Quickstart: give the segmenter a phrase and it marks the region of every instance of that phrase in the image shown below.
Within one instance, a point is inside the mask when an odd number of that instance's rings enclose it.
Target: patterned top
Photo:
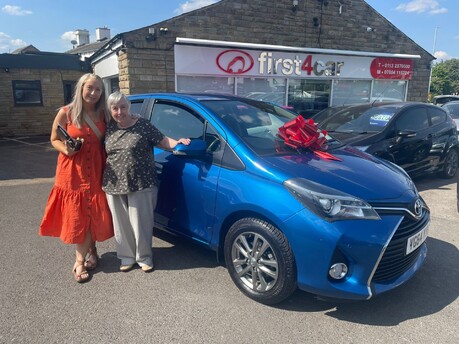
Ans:
[[[158,185],[158,181],[155,168],[153,147],[159,144],[165,136],[146,119],[139,118],[133,126],[123,129],[119,128],[116,122],[112,120],[108,125],[106,135],[105,148],[108,156],[103,177],[102,189],[108,194],[124,194],[138,191]]]

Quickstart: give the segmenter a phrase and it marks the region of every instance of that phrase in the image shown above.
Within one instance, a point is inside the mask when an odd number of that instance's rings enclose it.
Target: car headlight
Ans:
[[[376,211],[366,202],[362,200],[340,191],[311,181],[301,178],[294,178],[286,181],[283,184],[290,193],[301,203],[312,212],[324,219],[330,222],[341,220],[356,219],[379,220],[380,218]]]

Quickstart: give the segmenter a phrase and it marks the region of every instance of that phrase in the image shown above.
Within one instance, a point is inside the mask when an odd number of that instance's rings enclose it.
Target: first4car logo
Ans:
[[[311,76],[339,76],[344,63],[339,61],[328,61],[314,60],[312,55],[307,55],[302,58],[295,56],[295,58],[280,58],[274,57],[272,52],[263,51],[259,53],[257,60],[258,64],[258,71],[259,75],[282,75],[286,76],[293,75],[302,76],[300,75]],[[216,59],[216,63],[219,69],[226,73],[235,75],[247,73],[252,70],[255,63],[254,58],[248,53],[242,50],[231,49],[221,52]]]
[[[217,56],[216,61],[218,68],[227,73],[232,74],[243,74],[251,70],[254,64],[254,61],[251,55],[241,50],[225,50]]]

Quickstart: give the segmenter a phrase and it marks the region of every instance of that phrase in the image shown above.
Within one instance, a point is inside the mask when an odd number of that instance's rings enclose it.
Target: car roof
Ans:
[[[433,106],[433,105],[426,103],[422,102],[404,101],[403,102],[399,101],[397,102],[379,102],[367,103],[353,104],[334,107],[335,110],[338,111],[351,109],[355,109],[380,108],[395,108],[399,109],[401,108],[408,107],[416,105],[420,105]]]
[[[166,96],[167,97],[174,97],[192,99],[196,101],[211,100],[230,100],[241,99],[241,97],[236,96],[229,94],[205,93],[191,93],[169,92],[153,92],[155,93],[150,93],[134,94],[129,96],[129,98],[144,98],[148,97],[149,98],[162,97]]]

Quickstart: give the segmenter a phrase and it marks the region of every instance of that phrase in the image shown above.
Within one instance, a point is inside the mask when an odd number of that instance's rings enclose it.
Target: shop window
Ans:
[[[288,83],[288,100],[287,105],[293,108],[294,111],[306,117],[310,117],[329,106],[329,100],[331,84],[331,81],[304,79],[290,79]]]
[[[371,80],[335,80],[333,84],[333,89],[331,105],[335,106],[348,105],[352,104],[365,103],[371,102],[370,101]]]
[[[26,81],[12,80],[14,102],[15,106],[43,106],[41,83],[39,80],[30,81]]]
[[[177,92],[182,92],[186,93],[189,92],[193,93],[197,92],[231,94],[235,94],[234,89],[234,77],[215,77],[193,76],[177,76],[177,87],[176,85]]]
[[[63,81],[64,100],[64,104],[68,104],[72,102],[74,91],[76,83],[75,81]]]
[[[237,77],[237,95],[253,99],[260,100],[273,103],[281,106],[286,104],[286,78],[241,78]]]
[[[405,99],[407,81],[379,80],[374,80],[373,84],[373,88],[372,95],[370,100],[371,102],[376,101],[404,101]]]

